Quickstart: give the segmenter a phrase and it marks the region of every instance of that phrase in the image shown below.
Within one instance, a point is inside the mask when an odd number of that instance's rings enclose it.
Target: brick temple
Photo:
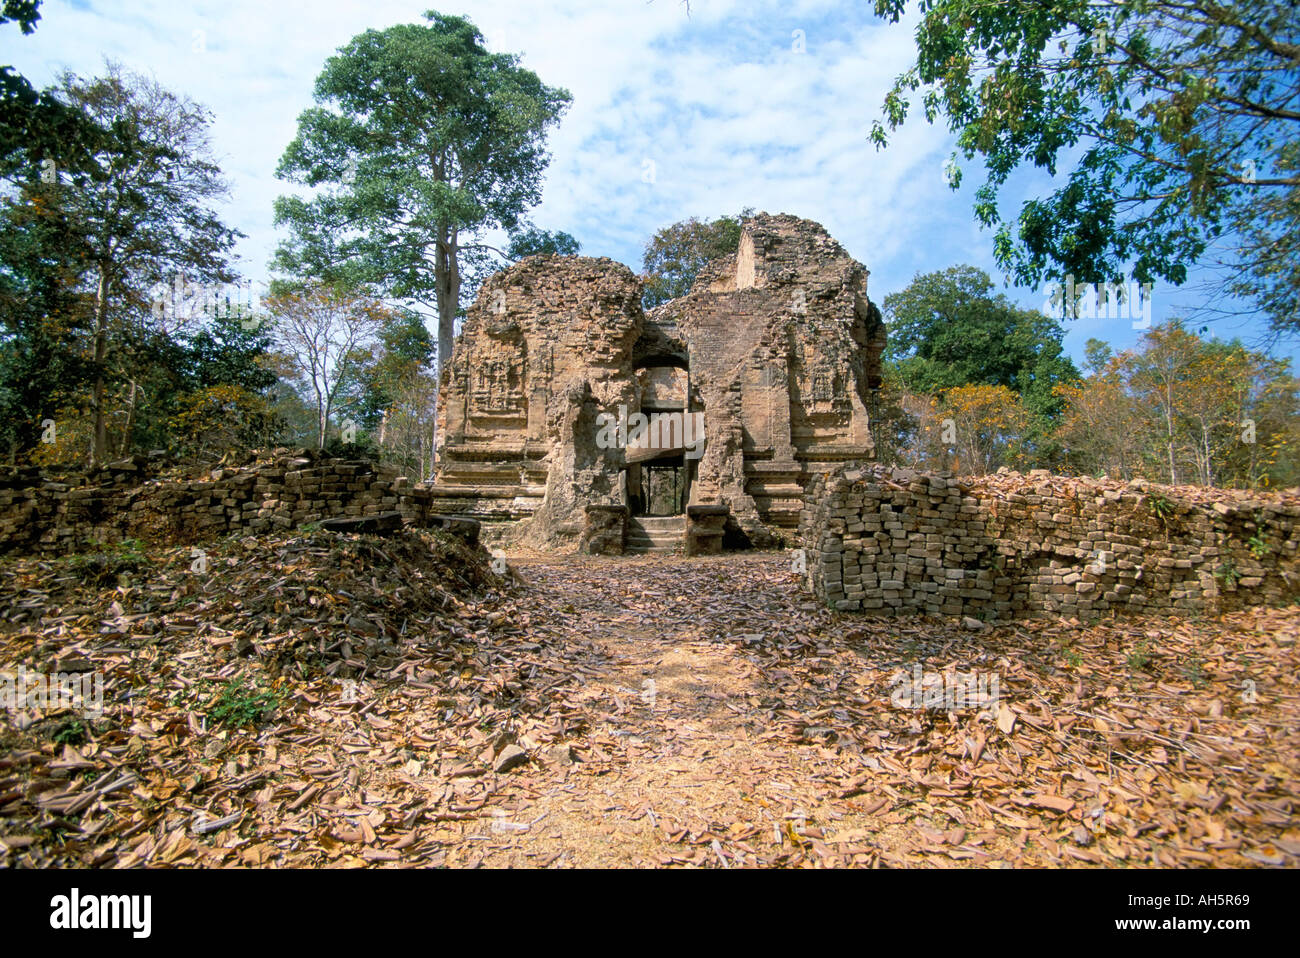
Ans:
[[[684,546],[690,552],[717,551],[725,537],[736,545],[770,546],[793,537],[811,479],[846,461],[874,459],[871,424],[886,334],[880,312],[867,295],[868,272],[816,223],[786,215],[761,214],[744,220],[738,251],[702,270],[689,294],[647,311],[642,308],[642,282],[628,267],[606,258],[532,256],[488,279],[470,309],[443,380],[439,406],[439,456],[431,493],[437,509],[489,520],[506,538],[536,547],[597,552],[652,551]]]

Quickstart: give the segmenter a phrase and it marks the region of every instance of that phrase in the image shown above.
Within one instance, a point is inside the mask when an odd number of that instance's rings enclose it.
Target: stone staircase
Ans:
[[[686,516],[661,517],[641,516],[629,517],[627,528],[625,554],[668,554],[679,551],[684,548],[686,525]]]

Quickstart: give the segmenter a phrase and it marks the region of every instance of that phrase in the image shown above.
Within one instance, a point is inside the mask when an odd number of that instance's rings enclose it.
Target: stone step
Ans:
[[[666,538],[657,538],[629,536],[626,541],[628,548],[655,548],[672,549],[682,546],[683,540],[678,537]]]
[[[803,501],[799,499],[781,499],[761,497],[754,497],[756,507],[766,522],[786,526],[798,524],[804,505]]]
[[[800,497],[804,494],[804,487],[796,482],[779,481],[767,479],[749,478],[746,482],[746,493],[752,496],[765,495],[773,496]]]
[[[661,531],[684,532],[686,527],[686,520],[684,516],[636,516],[629,519],[628,525],[629,529],[642,529],[646,531]]]
[[[659,542],[679,541],[684,538],[684,530],[680,531],[665,531],[628,529],[628,538],[643,539]]]
[[[669,554],[683,550],[686,528],[686,516],[636,516],[630,518],[628,522],[625,552],[629,554]]]
[[[635,555],[650,554],[672,554],[680,552],[682,548],[681,542],[665,543],[654,543],[647,540],[637,540],[629,539],[625,545],[624,550],[625,554]]]

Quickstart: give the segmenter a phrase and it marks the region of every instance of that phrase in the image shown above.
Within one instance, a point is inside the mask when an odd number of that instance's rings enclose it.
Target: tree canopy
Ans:
[[[1063,350],[1064,331],[1058,322],[1037,311],[1020,309],[1003,295],[993,293],[993,282],[983,271],[969,266],[960,266],[917,276],[906,289],[886,297],[883,306],[889,330],[886,359],[895,365],[898,378],[910,390],[929,393],[970,385],[1002,386],[1017,392],[1033,415],[1048,418],[1060,409],[1060,401],[1053,391],[1058,384],[1078,379],[1079,372]]]
[[[650,308],[688,293],[701,269],[712,260],[735,253],[739,245],[743,218],[753,213],[751,208],[736,216],[723,216],[711,221],[702,221],[694,217],[674,223],[659,230],[646,244],[643,259],[643,272],[645,276],[644,305]]]
[[[512,236],[506,252],[507,258],[514,262],[532,255],[549,254],[566,255],[577,255],[581,249],[581,244],[571,235],[563,231],[550,232],[530,225]]]
[[[90,462],[101,462],[107,452],[105,397],[111,319],[124,320],[123,310],[138,309],[149,290],[182,274],[204,283],[228,283],[234,279],[229,256],[239,232],[224,226],[212,205],[228,195],[228,185],[212,157],[209,138],[210,112],[188,99],[171,93],[154,81],[110,63],[105,76],[86,80],[65,73],[59,88],[60,97],[109,132],[96,150],[94,176],[63,191],[63,201],[78,232],[85,237],[95,287],[94,356],[96,378],[90,401],[94,422]]]
[[[313,197],[285,196],[276,201],[275,220],[292,232],[276,255],[275,268],[297,279],[372,286],[389,297],[430,307],[438,317],[439,363],[450,354],[463,288],[463,256],[489,252],[482,237],[493,229],[515,230],[525,212],[540,201],[542,176],[549,160],[544,137],[570,103],[568,91],[547,86],[514,55],[488,52],[478,29],[467,19],[429,11],[426,24],[405,24],[358,34],[327,61],[314,86],[317,105],[300,115],[298,133],[281,158],[277,176],[307,187],[325,187]]]
[[[1140,475],[1173,484],[1191,482],[1203,485],[1288,486],[1300,479],[1300,386],[1286,362],[1249,349],[1237,340],[1202,339],[1175,320],[1147,331],[1134,349],[1113,354],[1094,339],[1089,355],[1096,362],[1088,379],[1058,388],[1066,403],[1058,436],[1065,447],[1064,461],[1076,470],[1127,479]]]
[[[1300,24],[1293,0],[1260,0],[1230,4],[1207,0],[929,0],[920,4],[916,62],[898,78],[884,102],[885,119],[871,131],[878,147],[905,121],[916,93],[928,122],[944,117],[966,159],[982,158],[988,176],[976,193],[975,215],[982,225],[996,230],[995,250],[999,265],[1024,286],[1072,276],[1081,283],[1110,282],[1128,275],[1141,282],[1184,283],[1193,264],[1222,262],[1231,268],[1214,282],[1218,292],[1241,297],[1281,331],[1299,332],[1296,238],[1300,233]],[[1026,201],[1013,221],[1005,220],[997,201],[1011,174],[1026,164],[1065,178],[1052,194]],[[877,14],[896,22],[909,7],[907,0],[874,0]]]
[[[11,177],[34,165],[40,165],[47,179],[58,169],[84,171],[88,165],[90,152],[103,132],[87,115],[60,99],[54,91],[38,91],[11,65],[1,65],[0,70],[0,176]],[[33,33],[40,16],[41,0],[4,0],[0,5],[0,25],[14,22],[25,36]]]
[[[91,323],[93,305],[80,282],[88,267],[89,247],[70,223],[55,189],[37,179],[24,185],[15,196],[0,199],[0,435],[11,461],[34,445],[43,432],[42,423],[56,418],[59,409],[76,401],[90,382],[92,370],[80,347]]]

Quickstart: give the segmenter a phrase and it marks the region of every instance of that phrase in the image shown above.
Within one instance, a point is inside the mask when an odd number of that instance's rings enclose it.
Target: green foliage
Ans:
[[[1003,294],[994,294],[992,280],[981,270],[968,266],[956,266],[943,271],[917,275],[905,290],[885,297],[883,310],[889,329],[886,359],[895,364],[902,384],[914,392],[933,393],[965,385],[1002,385],[1018,393],[1027,409],[1040,424],[1060,412],[1061,400],[1053,393],[1058,384],[1079,379],[1079,372],[1063,350],[1064,331],[1059,323],[1041,313],[1017,308]]]
[[[241,676],[228,681],[210,704],[206,712],[207,719],[215,726],[223,725],[234,728],[257,726],[269,719],[273,713],[283,705],[283,697],[278,691],[261,688]]]
[[[1235,588],[1241,577],[1241,573],[1237,569],[1233,561],[1229,556],[1214,572],[1214,577],[1219,580],[1221,584]]]
[[[1256,559],[1262,559],[1270,553],[1270,548],[1267,542],[1263,537],[1261,533],[1257,533],[1247,540],[1247,546]]]
[[[229,254],[240,233],[224,226],[210,206],[228,196],[228,186],[213,158],[209,137],[211,113],[192,101],[168,91],[150,79],[110,64],[104,76],[87,80],[68,73],[61,78],[58,94],[112,133],[95,153],[96,177],[80,189],[65,191],[65,202],[72,218],[80,224],[90,245],[90,260],[109,278],[109,300],[136,298],[132,306],[142,305],[153,288],[171,283],[178,274],[196,283],[230,283],[235,278],[229,269]]]
[[[263,392],[275,384],[278,378],[268,362],[273,340],[266,325],[247,322],[239,317],[228,313],[218,313],[196,331],[181,340],[186,354],[182,357],[181,385],[187,392],[219,386],[236,386],[255,393]]]
[[[1238,341],[1201,339],[1175,320],[1149,330],[1134,349],[1115,354],[1095,343],[1088,379],[1058,388],[1067,405],[1057,435],[1068,450],[1066,461],[1081,473],[1104,472],[1119,479],[1143,476],[1173,485],[1189,481],[1204,485],[1286,487],[1300,480],[1300,389],[1288,363],[1248,349]]]
[[[430,375],[436,344],[420,316],[412,311],[397,311],[386,317],[374,345],[359,351],[348,367],[341,386],[337,407],[341,417],[349,418],[371,430],[377,429],[385,413],[397,403],[402,395],[416,380]]]
[[[507,257],[514,263],[528,256],[549,254],[570,256],[579,254],[581,245],[575,238],[566,232],[561,231],[551,232],[529,225],[528,227],[513,235],[506,252]]]
[[[17,196],[0,199],[0,439],[12,461],[29,452],[39,440],[42,420],[57,419],[59,410],[75,402],[91,382],[91,367],[84,350],[90,326],[92,305],[78,283],[86,268],[87,247],[59,202],[58,188],[38,183],[23,186]]]
[[[87,269],[82,281],[95,291],[92,356],[96,377],[89,399],[92,421],[91,463],[102,462],[110,453],[108,436],[110,389],[126,387],[124,445],[128,444],[136,418],[140,384],[128,375],[115,379],[114,374],[154,358],[150,353],[130,349],[124,340],[167,338],[168,331],[139,322],[149,311],[150,293],[182,274],[202,285],[233,282],[229,254],[239,233],[224,226],[212,206],[228,195],[228,186],[213,158],[208,135],[211,118],[206,109],[161,87],[157,82],[110,63],[105,76],[88,80],[64,73],[57,90],[59,96],[108,132],[95,147],[93,176],[62,193],[63,204],[87,246]],[[150,375],[174,376],[170,363],[160,363],[150,369]],[[164,411],[159,408],[156,421],[165,421]]]
[[[167,704],[169,708],[176,708],[197,709],[205,699],[210,697],[209,692],[213,682],[209,679],[200,679],[190,685],[175,691],[169,696]]]
[[[1160,524],[1161,529],[1168,533],[1170,529],[1170,522],[1176,510],[1175,504],[1169,499],[1159,494],[1152,494],[1148,499],[1148,506],[1151,512]]]
[[[873,418],[893,423],[875,431],[881,454],[917,467],[966,469],[977,472],[1032,463],[1053,466],[1059,455],[1053,427],[1065,402],[1059,394],[1060,385],[1077,380],[1080,374],[1063,350],[1064,331],[1058,323],[1039,312],[1017,308],[1003,295],[994,293],[992,280],[982,271],[971,266],[960,266],[916,276],[906,289],[885,298],[884,312],[890,330],[885,355],[885,385],[879,396],[885,408],[876,410]],[[940,442],[948,419],[955,425],[955,441]]]
[[[1148,500],[1148,504],[1151,511],[1163,524],[1173,515],[1175,507],[1173,502],[1163,495],[1157,494],[1152,494]]]
[[[659,230],[645,246],[643,261],[645,280],[644,306],[650,308],[688,294],[701,269],[711,261],[734,254],[738,249],[744,218],[753,214],[754,210],[747,208],[736,216],[724,216],[707,223],[693,217],[670,225]]]
[[[68,558],[69,570],[86,584],[96,587],[116,584],[122,576],[138,572],[150,566],[151,561],[144,551],[140,542],[134,539],[123,539],[117,542],[106,544],[99,550],[89,553],[74,555]]]
[[[366,430],[358,430],[353,441],[347,443],[338,435],[331,435],[327,441],[323,452],[332,457],[356,460],[365,459],[376,460],[380,459],[380,451],[375,436]]]
[[[168,423],[175,449],[187,458],[208,461],[252,448],[268,446],[279,432],[280,424],[273,409],[265,398],[238,386],[219,385],[201,389],[180,397],[176,404],[177,412]]]
[[[1234,217],[1240,240],[1240,260],[1243,267],[1230,272],[1229,292],[1247,301],[1254,301],[1278,332],[1294,334],[1300,331],[1300,189],[1293,185],[1289,188],[1272,188],[1242,207]],[[1300,180],[1300,138],[1293,133],[1291,141],[1279,147],[1274,163],[1274,176]]]
[[[1206,682],[1204,663],[1200,655],[1195,653],[1181,666],[1180,671],[1184,678],[1197,688],[1203,688]]]
[[[1113,349],[1110,344],[1095,338],[1089,338],[1085,344],[1085,369],[1087,373],[1094,376],[1103,373],[1111,363],[1114,357]]]
[[[83,744],[88,736],[88,730],[86,726],[81,720],[74,718],[69,718],[59,723],[54,732],[52,738],[57,745],[68,745],[75,746]]]
[[[1020,283],[1035,286],[1045,279],[1108,282],[1130,273],[1137,281],[1181,283],[1217,240],[1227,239],[1236,266],[1222,281],[1224,290],[1252,298],[1279,329],[1300,330],[1294,250],[1300,242],[1300,155],[1296,137],[1300,27],[1293,0],[1253,0],[1249,3],[1185,3],[1174,0],[1098,3],[1093,0],[921,0],[915,60],[884,98],[884,119],[870,134],[879,148],[906,119],[917,93],[927,122],[945,118],[966,160],[982,159],[987,176],[975,195],[975,217],[994,231],[998,264]],[[1030,199],[1013,218],[1005,220],[997,202],[1011,175],[1026,163],[1057,177],[1060,187],[1046,197]],[[897,22],[912,5],[906,0],[874,0],[877,14]]]
[[[17,22],[24,35],[34,32],[36,22],[40,19],[39,8],[42,0],[4,0],[3,6],[0,6],[0,25],[10,22]]]
[[[91,168],[90,153],[106,132],[83,113],[63,101],[51,91],[39,92],[11,66],[0,66],[0,178],[33,180],[50,172],[80,174]],[[15,22],[24,35],[33,33],[40,14],[41,0],[5,0],[0,6],[0,25]]]
[[[276,175],[320,191],[310,200],[288,195],[277,199],[274,219],[292,233],[276,253],[275,268],[292,277],[356,286],[370,283],[395,300],[413,300],[437,312],[440,363],[450,354],[454,320],[461,306],[467,255],[478,269],[490,268],[480,235],[495,228],[515,231],[525,211],[540,201],[542,176],[549,161],[544,142],[547,129],[557,123],[572,98],[565,90],[547,87],[513,55],[488,53],[481,34],[468,19],[429,12],[426,25],[402,24],[357,35],[327,61],[314,86],[317,105],[300,115],[298,134],[285,150]]]
[[[1126,660],[1128,667],[1131,671],[1139,671],[1148,669],[1152,662],[1149,642],[1144,640],[1136,645]]]

